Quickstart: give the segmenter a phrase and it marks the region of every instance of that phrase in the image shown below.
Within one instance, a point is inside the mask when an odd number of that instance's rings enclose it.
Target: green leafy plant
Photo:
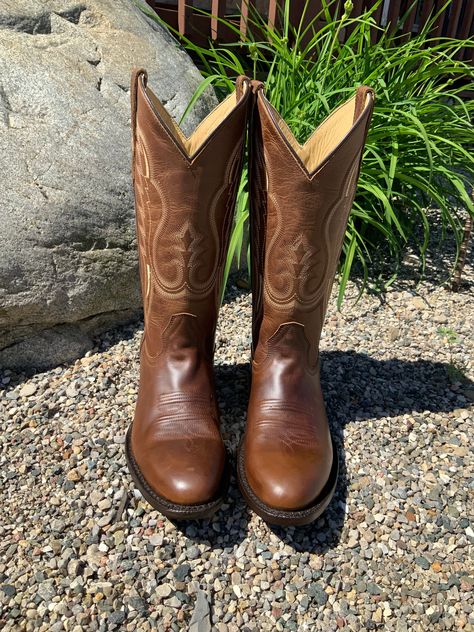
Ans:
[[[241,181],[239,187],[234,217],[234,223],[232,232],[229,243],[226,261],[224,268],[223,278],[224,278],[222,293],[222,298],[223,296],[233,261],[236,260],[238,267],[241,268],[241,262],[243,257],[244,239],[249,216],[249,197],[247,185],[248,179],[248,175],[247,166],[244,166]],[[250,271],[250,252],[247,246],[246,258],[247,268]]]
[[[318,124],[340,103],[351,96],[358,85],[371,85],[376,91],[376,105],[364,155],[357,194],[348,226],[340,262],[339,307],[342,301],[349,277],[358,278],[361,287],[387,286],[395,280],[405,251],[409,245],[419,256],[421,278],[425,269],[426,255],[435,224],[441,223],[443,238],[449,231],[454,237],[459,251],[465,211],[474,216],[474,205],[466,190],[474,181],[474,158],[472,153],[474,101],[462,99],[462,92],[474,89],[474,67],[459,60],[461,47],[474,47],[474,40],[435,39],[430,35],[437,13],[417,35],[407,36],[377,26],[372,15],[382,0],[358,17],[351,17],[352,3],[346,2],[341,13],[338,2],[323,0],[321,12],[308,24],[290,25],[289,2],[285,2],[278,29],[270,29],[256,12],[251,12],[247,39],[237,44],[201,47],[182,36],[181,41],[199,63],[204,79],[189,106],[188,111],[210,83],[223,95],[231,91],[237,74],[247,74],[265,81],[267,97],[283,116],[299,141],[304,141]],[[247,204],[246,170],[239,191],[238,209],[226,269],[227,275],[233,257],[239,258],[248,215]],[[234,22],[224,20],[227,27],[239,34]],[[345,28],[350,33],[343,44],[340,37]]]

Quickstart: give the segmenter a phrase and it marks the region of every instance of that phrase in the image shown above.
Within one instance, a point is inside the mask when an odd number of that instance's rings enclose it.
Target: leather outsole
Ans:
[[[339,462],[337,450],[333,439],[333,462],[328,480],[319,496],[314,503],[302,509],[294,510],[285,510],[274,508],[264,503],[255,493],[249,484],[246,477],[244,459],[244,445],[242,441],[238,451],[237,466],[238,481],[240,489],[247,503],[254,512],[270,524],[285,526],[303,526],[311,523],[321,516],[329,504],[335,492],[338,477],[339,467]]]
[[[132,426],[131,424],[126,434],[125,451],[127,465],[134,483],[144,498],[152,507],[167,517],[174,520],[189,520],[210,518],[213,515],[223,502],[226,496],[229,484],[230,476],[230,471],[229,458],[227,457],[220,490],[218,496],[214,499],[206,503],[200,504],[186,505],[176,504],[159,495],[153,490],[144,477],[133,455],[131,447],[131,432]]]

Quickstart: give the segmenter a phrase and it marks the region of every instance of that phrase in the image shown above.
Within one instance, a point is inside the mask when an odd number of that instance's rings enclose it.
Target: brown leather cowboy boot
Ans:
[[[255,98],[251,127],[251,222],[253,309],[253,347],[252,382],[246,431],[239,453],[238,472],[241,489],[249,505],[268,522],[285,525],[303,525],[315,520],[327,506],[335,490],[338,468],[337,454],[330,435],[320,383],[318,350],[321,331],[342,245],[349,212],[353,202],[363,149],[373,107],[374,93],[369,87],[359,87],[356,95],[332,113],[301,147],[285,123],[265,97],[262,84],[253,82]]]
[[[229,466],[220,431],[212,368],[215,330],[221,293],[222,276],[242,162],[250,89],[249,79],[242,77],[238,78],[235,91],[202,121],[190,137],[186,138],[147,85],[147,74],[143,69],[133,73],[131,90],[132,110],[133,166],[139,255],[145,326],[140,355],[140,385],[134,420],[127,434],[126,445],[127,462],[134,481],[147,501],[166,516],[179,519],[201,518],[210,516],[223,500],[228,484]]]

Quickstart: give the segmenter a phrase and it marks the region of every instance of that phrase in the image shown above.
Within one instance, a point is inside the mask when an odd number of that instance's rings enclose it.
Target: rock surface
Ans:
[[[199,72],[165,29],[150,20],[129,0],[96,0],[72,1],[2,0],[0,7],[0,182],[2,230],[0,236],[0,366],[42,368],[75,358],[91,347],[90,333],[129,317],[140,305],[130,167],[129,72],[134,65],[148,68],[151,84],[172,115],[179,119],[200,81]],[[183,129],[188,133],[216,102],[212,91],[192,110]]]

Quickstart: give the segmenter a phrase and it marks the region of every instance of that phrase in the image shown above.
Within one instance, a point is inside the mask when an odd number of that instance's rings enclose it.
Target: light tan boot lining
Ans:
[[[310,173],[315,171],[330,153],[337,147],[353,126],[356,102],[356,95],[355,95],[331,113],[314,131],[303,145],[298,142],[288,126],[281,116],[266,99],[266,102],[277,124],[295,152]],[[365,108],[369,105],[372,96],[368,93],[365,100]]]
[[[146,86],[146,93],[163,122],[186,153],[190,157],[199,149],[212,132],[230,113],[235,108],[238,102],[235,90],[215,108],[202,120],[189,137],[186,137],[178,125],[173,119],[150,88]],[[249,87],[246,81],[243,85],[241,99]]]

